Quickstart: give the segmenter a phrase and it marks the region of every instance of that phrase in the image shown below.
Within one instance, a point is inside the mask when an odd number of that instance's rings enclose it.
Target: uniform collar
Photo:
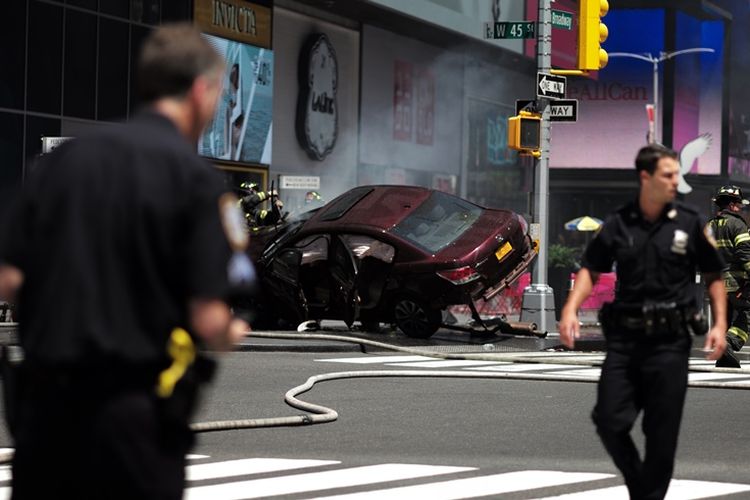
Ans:
[[[668,220],[676,220],[678,217],[678,208],[676,202],[669,202],[663,209],[659,218],[653,223],[659,223]],[[632,221],[637,219],[643,222],[647,222],[643,215],[637,197],[628,207],[627,214]]]
[[[741,213],[734,212],[728,209],[724,209],[719,211],[719,215],[724,216],[730,216],[735,217],[744,221],[744,219],[741,214]]]

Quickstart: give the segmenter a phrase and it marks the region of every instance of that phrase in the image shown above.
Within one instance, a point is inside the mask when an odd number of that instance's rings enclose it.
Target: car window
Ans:
[[[431,253],[435,253],[454,241],[472,226],[482,213],[482,208],[469,202],[443,192],[435,191],[430,196],[423,204],[418,207],[408,216],[389,231],[413,243]]]
[[[313,235],[304,238],[295,244],[295,247],[302,251],[301,264],[310,264],[310,263],[322,260],[327,260],[328,254],[329,238],[325,235]]]
[[[360,260],[366,257],[372,257],[388,263],[392,263],[395,253],[394,248],[390,245],[372,237],[361,235],[342,235],[342,239],[353,254]]]
[[[340,218],[349,210],[368,194],[374,190],[374,188],[365,186],[352,189],[324,208],[325,212],[320,219],[326,221],[332,221]]]

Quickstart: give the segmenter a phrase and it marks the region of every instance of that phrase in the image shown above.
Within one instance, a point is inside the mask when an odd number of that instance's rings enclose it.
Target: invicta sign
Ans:
[[[222,27],[240,33],[246,33],[255,36],[257,35],[256,15],[254,9],[243,6],[239,6],[219,0],[213,0],[212,5],[212,25]]]
[[[221,37],[256,46],[271,49],[271,9],[267,7],[242,0],[195,0],[194,7],[194,15],[195,23],[201,31]]]

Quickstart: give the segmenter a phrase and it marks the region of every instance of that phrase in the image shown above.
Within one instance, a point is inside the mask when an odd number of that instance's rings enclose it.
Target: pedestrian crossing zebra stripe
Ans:
[[[696,500],[746,492],[750,491],[750,485],[734,483],[724,483],[707,481],[681,480],[671,480],[665,500]],[[612,487],[590,490],[548,497],[538,498],[533,500],[600,500],[604,498],[608,500],[629,500],[629,495],[626,486]]]
[[[421,368],[425,369],[446,368],[456,368],[466,371],[491,372],[518,374],[513,378],[525,378],[522,374],[529,371],[529,378],[539,378],[540,374],[550,379],[558,377],[587,382],[597,382],[601,374],[601,368],[597,366],[579,366],[555,363],[555,359],[561,354],[572,354],[572,353],[539,353],[533,357],[550,359],[550,363],[466,360],[439,360],[424,356],[397,356],[365,355],[358,357],[317,359],[318,362],[368,365],[378,364],[402,368]],[[688,375],[688,385],[695,387],[721,387],[750,389],[750,373],[728,373],[724,371],[709,371],[707,364],[712,362],[692,359],[690,365],[703,371],[691,371]],[[604,359],[604,355],[584,355],[583,358],[592,365],[598,365]]]
[[[237,500],[279,495],[304,495],[308,498],[332,500],[364,500],[429,498],[433,500],[446,500],[494,497],[509,493],[527,492],[524,497],[530,498],[542,488],[561,488],[579,490],[554,496],[535,496],[536,500],[598,500],[602,498],[628,500],[626,487],[612,484],[621,481],[615,474],[592,472],[574,472],[543,470],[527,470],[484,474],[476,467],[393,463],[349,467],[336,460],[273,458],[260,457],[189,464],[186,468],[188,484],[183,500]],[[676,479],[671,481],[666,500],[696,500],[718,496],[750,492],[750,484]],[[10,499],[10,466],[1,466],[0,470],[5,472],[0,489],[0,500]],[[207,456],[189,455],[191,461],[209,460]],[[396,485],[390,483],[407,481],[418,484]],[[342,487],[350,490],[341,492]]]
[[[452,473],[475,470],[470,467],[436,466],[412,464],[381,464],[334,470],[298,474],[282,477],[252,479],[216,485],[190,487],[185,491],[184,500],[239,500],[291,494],[381,483],[409,479],[413,479]]]
[[[316,497],[321,500],[379,500],[384,498],[401,499],[428,498],[432,500],[455,500],[464,498],[483,497],[540,488],[578,483],[614,477],[610,474],[586,473],[576,473],[539,470],[541,471],[522,471],[459,479],[425,484],[400,487],[358,493],[321,497]]]

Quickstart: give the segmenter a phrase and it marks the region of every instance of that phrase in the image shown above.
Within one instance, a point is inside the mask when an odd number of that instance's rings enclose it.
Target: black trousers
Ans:
[[[658,341],[608,341],[608,350],[599,382],[597,402],[592,415],[598,433],[605,447],[624,477],[631,499],[636,500],[662,500],[666,494],[672,476],[680,426],[687,387],[688,361],[691,341],[688,336]],[[643,413],[642,429],[645,436],[645,453],[642,459],[629,433],[641,409]]]
[[[185,455],[192,443],[192,436],[187,428],[179,429],[165,425],[157,410],[157,401],[150,387],[92,391],[91,384],[87,387],[78,384],[40,383],[36,382],[20,395],[18,403],[18,418],[15,433],[15,454],[13,460],[12,498],[16,500],[50,498],[101,499],[181,499],[184,487]]]

